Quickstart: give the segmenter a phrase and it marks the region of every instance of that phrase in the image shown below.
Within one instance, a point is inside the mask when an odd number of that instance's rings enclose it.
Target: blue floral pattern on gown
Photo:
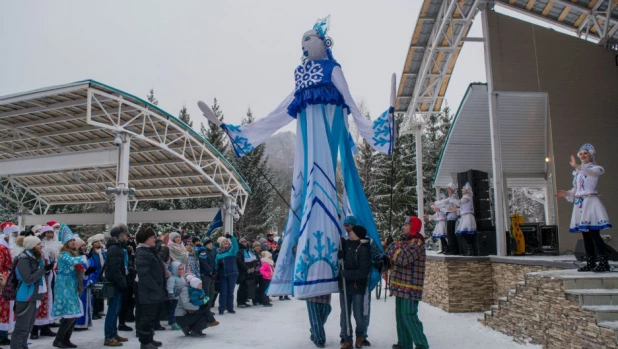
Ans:
[[[77,275],[75,271],[75,265],[82,264],[87,269],[87,262],[84,256],[73,257],[67,252],[61,252],[58,258],[58,273],[54,289],[55,296],[51,316],[54,318],[76,318],[81,317],[84,313],[83,306],[77,293],[78,287]]]

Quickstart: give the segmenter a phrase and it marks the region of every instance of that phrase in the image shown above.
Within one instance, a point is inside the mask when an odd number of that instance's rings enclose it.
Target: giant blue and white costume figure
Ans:
[[[230,137],[237,156],[242,157],[269,138],[273,133],[293,120],[297,120],[295,156],[290,210],[284,234],[284,239],[268,295],[293,295],[299,299],[338,292],[337,280],[338,274],[337,251],[344,231],[342,222],[348,209],[368,231],[368,236],[375,241],[380,241],[376,226],[359,178],[352,153],[353,144],[348,129],[348,114],[352,115],[360,134],[375,150],[390,155],[395,141],[395,130],[393,116],[395,78],[393,74],[391,90],[391,107],[373,122],[363,117],[353,100],[341,67],[334,59],[331,50],[334,41],[327,35],[329,18],[318,21],[302,38],[303,63],[294,70],[295,88],[275,110],[265,117],[250,124],[239,126],[221,123],[203,101],[198,104],[209,121],[220,125]],[[340,202],[337,195],[336,170],[339,156],[345,187],[344,203]]]

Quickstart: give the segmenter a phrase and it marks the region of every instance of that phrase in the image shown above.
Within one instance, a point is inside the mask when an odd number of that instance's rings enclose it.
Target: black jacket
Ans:
[[[118,241],[112,239],[108,241],[106,245],[107,253],[107,258],[105,264],[105,279],[108,281],[113,283],[118,290],[123,290],[127,288],[126,274],[126,270],[124,262],[125,256],[125,250],[123,249]]]
[[[339,282],[339,287],[343,292],[343,278],[345,278],[346,288],[347,294],[365,294],[372,265],[371,252],[368,240],[363,240],[354,241],[350,240],[342,240],[342,244],[340,254],[343,258],[343,269],[340,273]]]
[[[241,244],[239,244],[239,250],[236,256],[236,260],[238,268],[239,274],[237,281],[238,285],[239,284],[248,280],[252,280],[255,278],[255,274],[257,265],[257,260],[249,263],[245,262],[245,251],[250,251],[251,254],[253,254],[253,251],[245,247]]]
[[[163,262],[159,257],[153,248],[145,247],[137,247],[136,252],[135,263],[137,272],[138,282],[138,298],[140,304],[157,304],[163,302],[167,297],[165,278],[165,266]]]
[[[195,249],[199,261],[200,269],[200,275],[205,276],[214,277],[216,272],[215,259],[215,254],[213,250],[205,247],[198,247]]]

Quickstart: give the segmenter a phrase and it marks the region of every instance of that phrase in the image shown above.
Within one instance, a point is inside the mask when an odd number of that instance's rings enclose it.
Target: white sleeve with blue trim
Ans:
[[[242,125],[222,124],[221,127],[229,136],[237,157],[242,157],[246,155],[269,138],[278,130],[291,122],[294,118],[288,115],[287,107],[294,100],[294,90],[283,101],[277,108],[266,116],[250,124]]]
[[[344,98],[345,102],[348,107],[361,136],[368,142],[373,149],[380,152],[388,155],[392,155],[392,150],[394,145],[396,132],[392,116],[393,107],[383,113],[373,122],[362,116],[355,103],[352,97],[346,80],[340,67],[337,66],[333,69],[331,78],[334,85]]]

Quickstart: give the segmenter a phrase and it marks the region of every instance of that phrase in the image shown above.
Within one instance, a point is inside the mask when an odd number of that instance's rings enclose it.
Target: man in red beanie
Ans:
[[[418,306],[422,298],[422,292],[424,280],[426,255],[425,250],[424,237],[419,233],[423,224],[419,218],[406,216],[402,231],[401,240],[392,244],[385,253],[390,260],[390,265],[392,269],[390,287],[393,294],[396,298],[396,316],[398,343],[393,345],[392,349],[428,349],[429,345],[423,330],[423,326],[418,316]]]

